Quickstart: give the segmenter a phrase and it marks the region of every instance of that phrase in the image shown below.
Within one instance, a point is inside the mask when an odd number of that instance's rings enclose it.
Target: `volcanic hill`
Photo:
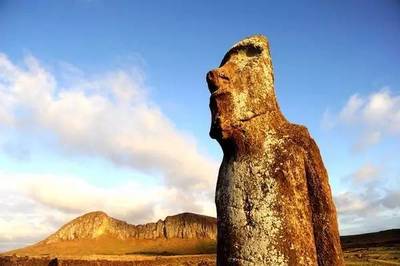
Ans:
[[[149,223],[141,225],[133,225],[117,219],[110,217],[104,212],[91,212],[77,218],[64,225],[56,232],[45,239],[33,245],[8,252],[6,254],[26,255],[30,256],[37,255],[113,255],[140,254],[161,254],[165,255],[178,254],[191,254],[214,253],[216,240],[216,218],[190,213],[184,213],[166,217],[165,220],[160,220],[155,223]]]

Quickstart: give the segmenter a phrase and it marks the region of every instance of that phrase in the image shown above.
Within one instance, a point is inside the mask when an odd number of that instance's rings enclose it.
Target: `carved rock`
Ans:
[[[218,141],[224,152],[223,161],[220,168],[216,191],[218,241],[217,246],[217,265],[344,265],[339,238],[336,212],[332,197],[327,174],[318,147],[305,127],[288,122],[279,109],[274,90],[274,78],[268,42],[264,36],[252,36],[237,43],[225,55],[219,68],[210,71],[207,75],[207,83],[211,93],[210,106],[212,117],[210,136]]]

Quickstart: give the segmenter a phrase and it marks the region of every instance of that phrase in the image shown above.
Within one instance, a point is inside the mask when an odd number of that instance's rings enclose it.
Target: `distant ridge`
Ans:
[[[400,246],[400,229],[390,229],[392,230],[387,230],[376,232],[363,234],[343,236],[341,238],[342,248],[346,249],[349,248],[363,248],[372,247],[395,246]]]
[[[216,239],[216,218],[190,213],[184,213],[168,217],[155,223],[149,223],[142,225],[132,225],[120,220],[110,217],[106,213],[99,211],[88,213],[77,218],[64,225],[57,232],[39,243],[48,244],[60,241],[86,239],[95,239],[103,236],[107,236],[122,240],[132,239],[147,240],[180,238],[183,239]]]
[[[215,253],[216,233],[216,218],[192,213],[183,213],[167,217],[154,223],[149,223],[141,225],[133,225],[111,217],[101,211],[96,211],[85,214],[76,218],[64,225],[57,231],[45,239],[31,246],[8,252],[5,254],[30,255],[76,255],[113,254],[117,255],[142,253],[159,254],[190,254]]]

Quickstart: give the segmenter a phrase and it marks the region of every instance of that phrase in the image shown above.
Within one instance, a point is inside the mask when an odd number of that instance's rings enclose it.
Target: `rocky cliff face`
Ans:
[[[135,239],[147,239],[151,240],[160,239],[171,239],[175,238],[186,239],[216,239],[216,218],[189,213],[184,213],[172,216],[168,216],[165,220],[160,220],[155,223],[149,223],[141,225],[132,225],[114,218],[110,217],[104,212],[91,212],[75,219],[65,225],[46,239],[40,242],[42,244],[48,244],[66,240],[95,239],[104,236],[112,237],[120,240]]]

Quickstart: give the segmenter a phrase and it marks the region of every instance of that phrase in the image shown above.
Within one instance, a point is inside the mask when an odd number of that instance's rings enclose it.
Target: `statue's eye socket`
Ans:
[[[246,52],[246,56],[250,57],[254,57],[260,55],[262,51],[263,50],[259,47],[252,46],[248,46],[248,48],[247,46],[245,50]]]
[[[233,56],[244,53],[247,57],[254,57],[258,56],[262,53],[263,49],[262,47],[252,45],[248,45],[246,46],[240,46],[232,48],[224,57],[220,65],[220,67],[224,66],[231,58]]]

